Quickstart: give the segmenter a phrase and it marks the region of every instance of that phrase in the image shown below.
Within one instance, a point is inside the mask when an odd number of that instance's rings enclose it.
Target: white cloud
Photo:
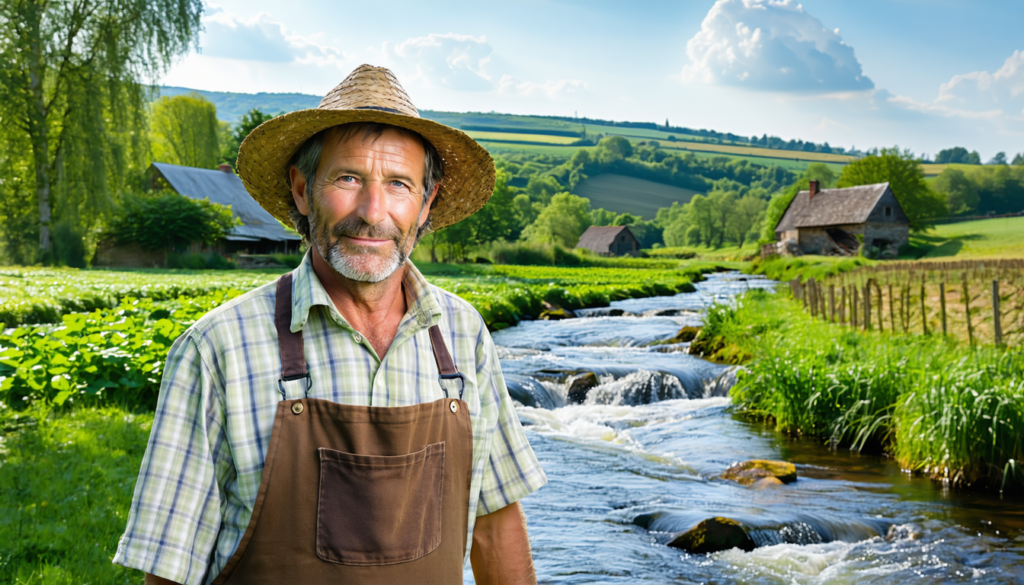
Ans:
[[[589,90],[589,85],[581,80],[575,79],[563,79],[555,81],[549,80],[542,84],[534,82],[523,82],[511,75],[504,75],[499,82],[498,87],[500,93],[505,94],[525,96],[532,96],[543,95],[550,99],[556,99],[578,94]]]
[[[431,34],[425,37],[410,38],[397,45],[385,42],[380,52],[372,51],[381,64],[393,69],[403,82],[428,88],[437,87],[467,91],[480,91],[493,89],[494,85],[486,69],[490,61],[493,50],[484,36],[477,38],[472,36],[450,33],[445,35]]]
[[[306,37],[287,31],[283,25],[272,20],[269,14],[260,11],[249,19],[242,19],[217,7],[207,9],[203,19],[204,30],[200,39],[200,52],[207,57],[274,63],[309,63],[317,65],[336,65],[345,60],[343,52],[333,47],[318,43],[311,37]]]
[[[821,21],[804,11],[803,7],[792,0],[718,0],[705,17],[701,30],[686,43],[689,62],[681,72],[681,80],[743,87],[762,90],[800,92],[839,92],[869,90],[874,87],[873,82],[865,76],[852,48],[843,42],[838,29],[828,31]]]
[[[978,71],[953,76],[950,81],[941,85],[935,102],[939,105],[960,112],[973,113],[982,108],[989,108],[1003,112],[1009,115],[1024,115],[1024,51],[1018,50],[1013,53],[995,73],[984,71]]]

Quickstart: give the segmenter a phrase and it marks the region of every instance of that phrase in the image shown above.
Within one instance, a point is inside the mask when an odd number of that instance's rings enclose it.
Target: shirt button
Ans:
[[[353,340],[359,345],[362,341],[362,337],[359,333],[354,333],[353,336]]]
[[[458,404],[456,401],[452,400],[450,403],[450,409],[452,413],[457,413],[458,411]]]
[[[299,402],[295,402],[291,407],[292,412],[297,415],[302,413],[304,409],[303,403]]]

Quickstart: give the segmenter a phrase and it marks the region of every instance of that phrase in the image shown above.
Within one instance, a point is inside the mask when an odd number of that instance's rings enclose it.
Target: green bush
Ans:
[[[170,191],[162,191],[155,194],[137,195],[126,195],[116,216],[110,221],[106,235],[120,245],[137,244],[145,250],[177,250],[195,242],[211,244],[223,239],[240,221],[233,217],[230,207],[213,203],[208,200],[195,200]]]
[[[168,268],[197,270],[210,269],[223,270],[234,269],[238,266],[235,263],[220,255],[215,253],[198,253],[182,254],[172,253],[167,255],[167,264]]]
[[[76,268],[86,268],[86,248],[81,234],[69,220],[63,220],[54,224],[51,234],[55,262],[60,265]]]

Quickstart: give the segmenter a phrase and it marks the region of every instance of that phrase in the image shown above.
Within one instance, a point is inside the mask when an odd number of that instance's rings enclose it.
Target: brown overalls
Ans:
[[[403,407],[356,406],[309,398],[280,401],[278,405],[257,498],[246,530],[237,549],[215,581],[215,585],[232,583],[445,584],[462,583],[468,523],[468,507],[472,452],[472,435],[469,411],[461,396]],[[278,281],[275,319],[282,361],[282,382],[298,379],[309,381],[304,359],[302,333],[290,332],[292,281],[290,272]],[[460,378],[437,325],[428,330],[441,379]]]

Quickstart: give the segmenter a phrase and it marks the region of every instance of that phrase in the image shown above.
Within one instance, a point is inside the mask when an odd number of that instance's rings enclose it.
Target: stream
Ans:
[[[732,415],[727,395],[733,370],[684,353],[687,344],[648,346],[650,342],[672,337],[684,325],[700,325],[702,309],[750,288],[774,288],[772,281],[736,273],[719,273],[698,284],[696,293],[614,302],[611,307],[578,311],[579,318],[556,321],[527,321],[494,334],[506,379],[530,441],[548,476],[549,484],[523,501],[539,583],[954,583],[1024,583],[1024,503],[1019,496],[956,492],[923,478],[908,476],[891,459],[830,450],[814,439],[795,440]],[[677,534],[714,515],[739,520],[758,547],[749,553],[736,549],[707,555],[692,555],[665,545]],[[797,465],[797,482],[760,491],[716,478],[731,464],[750,459],[786,460]],[[580,405],[567,398],[567,376],[578,371],[594,372],[599,381]],[[633,522],[642,515],[652,515],[645,528]],[[474,582],[467,564],[466,583]]]

